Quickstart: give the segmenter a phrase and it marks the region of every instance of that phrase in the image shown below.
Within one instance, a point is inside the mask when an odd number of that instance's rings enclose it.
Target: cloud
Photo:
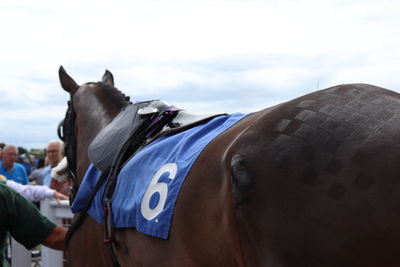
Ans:
[[[400,49],[400,3],[393,1],[352,0],[348,1],[319,0],[225,1],[221,0],[121,1],[93,1],[5,0],[0,2],[0,22],[3,26],[0,38],[0,110],[1,114],[0,127],[8,130],[0,134],[0,140],[28,147],[45,146],[48,140],[55,138],[55,126],[64,115],[68,94],[60,88],[57,71],[62,64],[78,83],[100,80],[106,68],[114,74],[117,87],[135,100],[161,99],[191,111],[202,113],[225,112],[249,112],[280,103],[316,90],[342,83],[361,82],[370,83],[399,91],[398,65]]]

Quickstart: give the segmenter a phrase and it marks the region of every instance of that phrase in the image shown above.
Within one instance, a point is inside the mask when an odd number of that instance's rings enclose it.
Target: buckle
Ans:
[[[104,215],[105,219],[104,221],[105,225],[104,238],[104,244],[108,244],[113,243],[117,240],[115,240],[115,235],[113,225],[112,215],[111,206],[111,201],[108,199],[105,200],[104,211]]]

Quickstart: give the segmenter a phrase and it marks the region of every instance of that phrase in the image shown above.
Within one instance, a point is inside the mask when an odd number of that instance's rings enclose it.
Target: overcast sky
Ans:
[[[209,0],[149,0],[145,1],[131,0],[96,1],[78,0],[59,1],[49,0],[0,0],[0,7],[0,141],[28,148],[44,148],[49,140],[56,139],[56,126],[64,116],[69,95],[60,88],[57,70],[61,64],[78,84],[100,80],[106,68],[113,73],[117,87],[134,100],[160,99],[195,113],[238,112],[252,112],[292,99],[313,91],[344,83],[369,83],[400,92],[400,1],[370,0],[317,0],[313,1],[293,0],[233,0],[229,1]]]

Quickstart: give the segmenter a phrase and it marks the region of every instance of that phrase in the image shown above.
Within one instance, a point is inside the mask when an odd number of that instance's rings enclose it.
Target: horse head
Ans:
[[[80,86],[70,77],[62,66],[60,66],[59,71],[59,76],[61,85],[63,89],[72,95],[78,90]],[[110,85],[108,86],[114,87],[114,79],[112,74],[110,71],[106,70],[102,78],[102,83]]]
[[[73,199],[77,191],[89,164],[87,153],[88,146],[99,131],[103,128],[119,113],[121,109],[129,104],[129,98],[127,97],[114,87],[114,79],[112,73],[106,70],[100,82],[90,82],[80,85],[77,84],[74,79],[69,76],[62,66],[59,68],[59,77],[62,88],[70,94],[70,99],[66,116],[59,126],[62,130],[62,135],[59,128],[59,132],[65,144],[65,153],[68,163],[68,172],[73,181],[73,186],[71,193]],[[68,239],[69,243],[68,249],[71,256],[69,259],[73,265],[86,266],[110,266],[112,263],[110,252],[103,243],[103,226],[96,224],[90,217],[81,224],[70,227],[75,229],[70,232]],[[83,249],[88,252],[83,259],[80,255]],[[78,259],[78,264],[72,261]]]
[[[114,79],[112,73],[106,69],[101,81],[97,82],[89,82],[79,86],[67,73],[61,65],[59,71],[59,77],[62,88],[70,94],[69,109],[64,124],[68,123],[72,125],[64,125],[63,130],[70,133],[64,134],[66,151],[67,156],[70,169],[76,169],[76,174],[79,183],[84,174],[89,164],[89,160],[87,156],[87,147],[100,130],[106,126],[120,111],[124,107],[129,104],[129,97],[127,97],[114,87]],[[76,154],[82,155],[79,161],[76,161]],[[78,131],[81,134],[77,135]]]

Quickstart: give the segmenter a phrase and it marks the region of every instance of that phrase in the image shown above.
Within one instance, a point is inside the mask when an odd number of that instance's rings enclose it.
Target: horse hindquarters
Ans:
[[[398,94],[376,87],[364,85],[346,85],[323,90],[283,104],[272,110],[259,113],[260,119],[244,133],[234,146],[232,165],[233,179],[233,188],[237,203],[236,213],[241,231],[241,238],[247,262],[254,266],[267,266],[267,262],[273,261],[271,266],[400,266],[400,213],[399,184],[400,158],[400,103]]]

